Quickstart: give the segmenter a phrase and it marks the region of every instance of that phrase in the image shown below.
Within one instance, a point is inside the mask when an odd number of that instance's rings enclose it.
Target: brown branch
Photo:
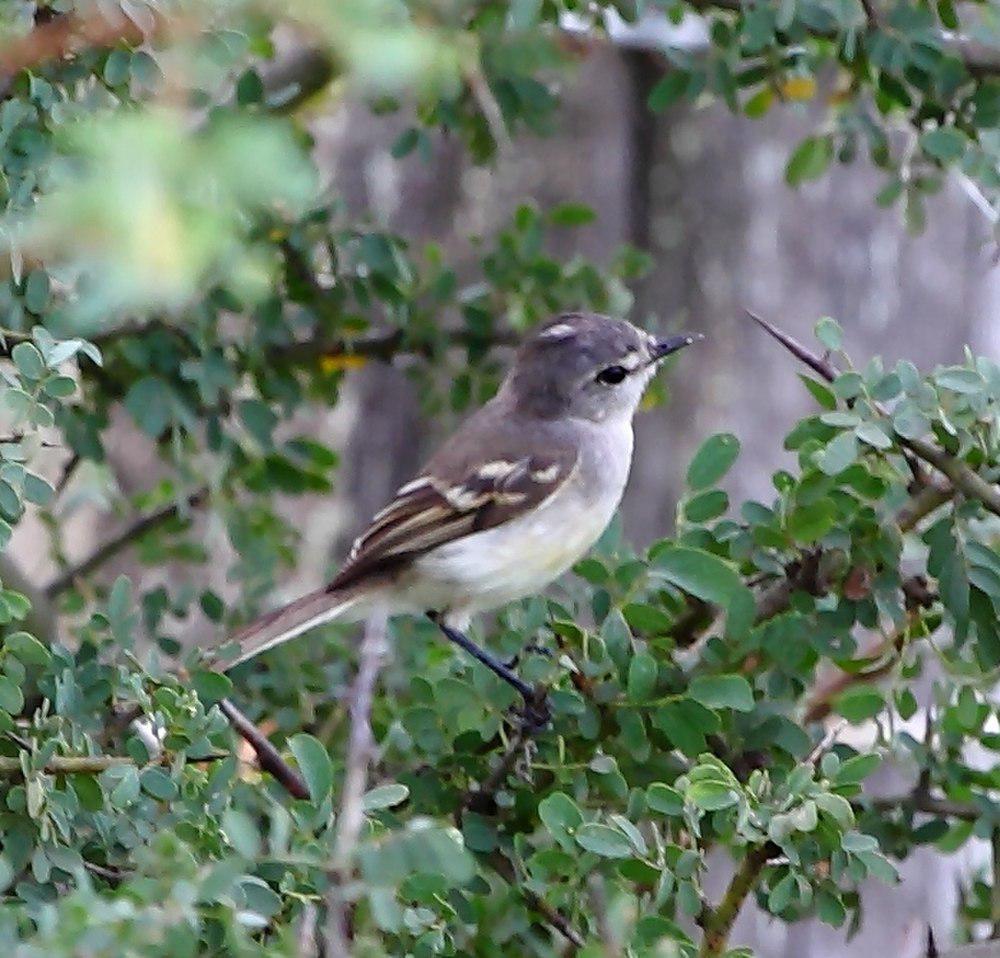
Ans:
[[[988,511],[1000,516],[1000,489],[985,480],[962,460],[956,459],[943,450],[921,439],[908,439],[897,434],[898,445],[907,449],[950,479],[956,489],[981,502]],[[836,370],[825,360],[819,357],[776,327],[747,310],[749,316],[793,354],[830,383],[836,378]],[[884,415],[884,409],[877,403],[873,403],[873,408]]]
[[[730,932],[744,901],[755,885],[769,857],[777,850],[775,846],[767,844],[749,849],[729,883],[722,899],[715,908],[708,908],[698,919],[703,931],[702,941],[698,952],[699,958],[717,958],[725,953]]]
[[[219,708],[227,718],[233,728],[251,747],[256,754],[258,763],[261,769],[268,772],[294,797],[300,799],[309,799],[309,790],[301,776],[283,759],[278,751],[260,730],[228,699],[222,699],[219,703]]]
[[[387,619],[380,615],[373,615],[366,623],[360,648],[357,674],[351,689],[348,704],[350,723],[346,761],[331,868],[331,886],[327,895],[328,913],[326,925],[326,937],[332,955],[349,955],[350,927],[347,896],[344,889],[350,878],[355,851],[364,821],[363,796],[367,786],[369,767],[376,747],[371,727],[371,715],[375,686],[388,651],[387,642]]]

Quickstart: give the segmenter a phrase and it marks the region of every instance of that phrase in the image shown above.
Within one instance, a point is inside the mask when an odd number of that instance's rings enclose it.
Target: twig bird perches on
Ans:
[[[430,616],[447,638],[466,650],[519,692],[525,702],[525,721],[534,728],[548,721],[544,690],[534,688],[464,634],[473,615],[540,591],[582,557],[605,529],[621,499],[630,467],[633,443],[632,419],[644,391],[661,360],[702,337],[683,334],[660,341],[624,321],[594,314],[570,313],[555,317],[524,341],[497,395],[468,419],[413,480],[405,484],[356,541],[342,570],[328,585],[260,618],[229,640],[220,650],[220,665],[226,669],[332,619],[355,621],[401,613]]]

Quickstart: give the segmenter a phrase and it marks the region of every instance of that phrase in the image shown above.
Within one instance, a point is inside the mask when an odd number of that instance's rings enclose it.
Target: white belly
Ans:
[[[532,512],[492,529],[472,534],[437,548],[416,560],[410,572],[406,574],[400,611],[421,612],[431,609],[450,612],[454,618],[460,619],[543,590],[585,554],[605,530],[620,501],[631,460],[631,428],[619,434],[607,442],[592,444],[573,474],[561,488]]]

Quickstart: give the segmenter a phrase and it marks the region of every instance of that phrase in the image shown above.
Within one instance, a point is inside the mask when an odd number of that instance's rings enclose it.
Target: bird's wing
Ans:
[[[462,470],[449,469],[435,470],[433,460],[425,472],[399,489],[392,501],[373,518],[368,528],[355,542],[344,566],[329,587],[331,591],[348,587],[369,574],[387,570],[445,543],[503,524],[533,509],[554,493],[572,472],[578,458],[574,449],[562,448],[517,458],[502,457]]]

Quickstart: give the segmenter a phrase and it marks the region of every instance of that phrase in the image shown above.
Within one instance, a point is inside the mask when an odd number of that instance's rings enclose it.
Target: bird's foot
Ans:
[[[540,684],[533,688],[530,695],[525,695],[523,701],[523,708],[518,712],[522,729],[526,735],[533,735],[544,730],[551,723],[552,715],[548,702],[548,691],[546,687]]]
[[[522,656],[528,654],[536,654],[551,659],[553,654],[551,650],[534,643],[530,643],[503,664],[509,669],[514,669],[519,665]]]

